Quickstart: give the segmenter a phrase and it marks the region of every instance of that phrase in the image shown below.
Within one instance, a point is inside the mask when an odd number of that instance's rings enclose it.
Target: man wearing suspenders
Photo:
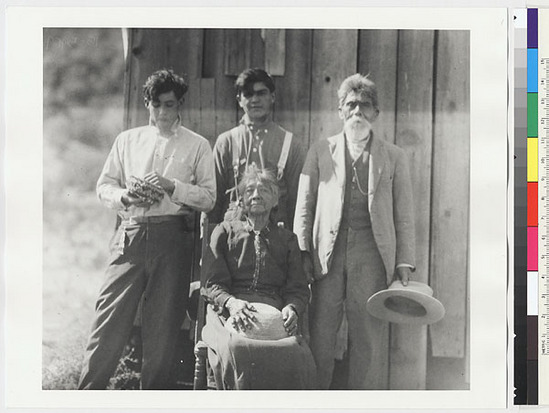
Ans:
[[[248,166],[255,165],[260,168],[269,169],[277,175],[280,191],[278,207],[273,211],[273,218],[277,224],[292,230],[299,177],[305,157],[304,148],[292,133],[285,130],[271,120],[275,98],[275,87],[272,77],[261,68],[245,69],[238,77],[235,83],[236,97],[240,107],[244,110],[244,114],[238,126],[221,134],[215,143],[214,154],[217,188],[217,200],[214,208],[208,215],[210,223],[218,223],[224,220],[225,216],[232,217],[238,211],[236,187],[240,178]]]

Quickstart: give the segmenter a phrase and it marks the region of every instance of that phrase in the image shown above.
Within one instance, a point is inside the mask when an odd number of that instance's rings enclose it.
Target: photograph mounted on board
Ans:
[[[471,91],[469,30],[349,29],[190,29],[43,28],[43,318],[42,341],[42,389],[171,389],[470,390],[470,324],[469,307]]]

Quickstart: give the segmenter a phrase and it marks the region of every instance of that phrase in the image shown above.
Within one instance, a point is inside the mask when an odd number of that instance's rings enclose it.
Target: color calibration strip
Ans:
[[[530,222],[531,215],[527,213],[527,207],[535,202],[530,198],[531,190],[528,181],[528,168],[527,109],[527,9],[515,9],[514,14],[514,120],[515,160],[514,170],[515,178],[514,203],[515,207],[514,218],[514,362],[514,405],[523,405],[532,403],[533,395],[528,394],[529,385],[528,374],[528,336],[527,314],[531,311],[527,306],[527,280],[531,273],[526,273],[530,263],[527,252],[528,225],[535,222]],[[537,192],[535,198],[537,202]]]
[[[515,298],[514,319],[515,335],[514,359],[515,405],[549,405],[549,9],[514,10],[514,79],[515,189],[515,280],[514,288]]]
[[[538,404],[538,277],[538,180],[538,80],[538,9],[527,9],[527,158],[528,162],[527,175],[528,206],[527,213],[527,247],[528,261],[527,268],[528,272],[527,283],[527,373],[528,398],[527,404]]]
[[[538,313],[538,383],[539,405],[549,405],[549,258],[549,127],[549,9],[539,9],[536,18],[536,30],[538,34],[536,38],[536,48],[532,58],[536,60],[536,67],[535,80],[537,85],[536,94],[537,99],[536,106],[531,109],[537,118],[537,131],[539,142],[539,173],[542,181],[538,196],[540,229],[539,260],[538,295],[537,305]]]

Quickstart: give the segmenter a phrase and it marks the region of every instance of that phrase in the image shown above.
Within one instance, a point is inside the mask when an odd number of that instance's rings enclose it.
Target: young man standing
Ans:
[[[96,304],[96,314],[88,344],[79,385],[79,389],[106,389],[130,334],[139,304],[142,299],[142,329],[143,357],[140,386],[144,389],[169,389],[168,377],[174,359],[176,340],[185,314],[191,272],[195,211],[209,212],[215,203],[215,183],[212,153],[207,140],[182,126],[179,115],[187,88],[184,79],[168,70],[160,70],[150,75],[143,88],[145,104],[150,113],[150,125],[124,131],[117,137],[105,164],[97,184],[97,195],[104,205],[117,211],[122,221],[111,243],[111,253],[105,281]],[[156,197],[149,198],[127,187],[128,179],[141,179],[142,186],[156,192]]]
[[[238,77],[235,83],[237,101],[245,113],[238,126],[220,135],[216,142],[214,153],[217,188],[217,198],[215,207],[208,215],[210,223],[219,223],[223,220],[228,210],[231,215],[235,210],[238,197],[236,191],[239,180],[247,168],[252,165],[272,171],[276,175],[280,189],[280,196],[278,206],[271,217],[278,223],[282,223],[288,230],[292,228],[299,176],[304,160],[305,152],[297,138],[272,121],[272,116],[275,100],[275,86],[272,77],[262,69],[245,69]]]

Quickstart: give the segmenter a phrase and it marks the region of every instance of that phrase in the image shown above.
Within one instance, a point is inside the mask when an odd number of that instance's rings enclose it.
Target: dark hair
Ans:
[[[158,101],[159,94],[168,93],[172,90],[179,101],[188,90],[188,86],[183,77],[176,74],[171,70],[165,69],[161,69],[150,75],[143,86],[143,97],[146,104],[152,101]]]
[[[267,169],[263,169],[259,168],[254,165],[252,165],[247,168],[242,177],[238,185],[238,192],[241,198],[244,193],[247,185],[251,182],[260,182],[266,185],[275,196],[278,201],[279,193],[279,188],[277,179],[273,172]]]
[[[272,78],[265,70],[258,68],[248,68],[239,74],[235,82],[235,86],[237,97],[244,91],[249,92],[253,91],[253,85],[258,82],[264,83],[271,93],[274,92],[275,88],[274,82]]]
[[[350,92],[354,92],[360,95],[363,95],[371,99],[374,109],[379,110],[377,90],[375,83],[366,76],[357,73],[346,78],[341,84],[338,90],[339,106],[341,107],[347,96]]]

